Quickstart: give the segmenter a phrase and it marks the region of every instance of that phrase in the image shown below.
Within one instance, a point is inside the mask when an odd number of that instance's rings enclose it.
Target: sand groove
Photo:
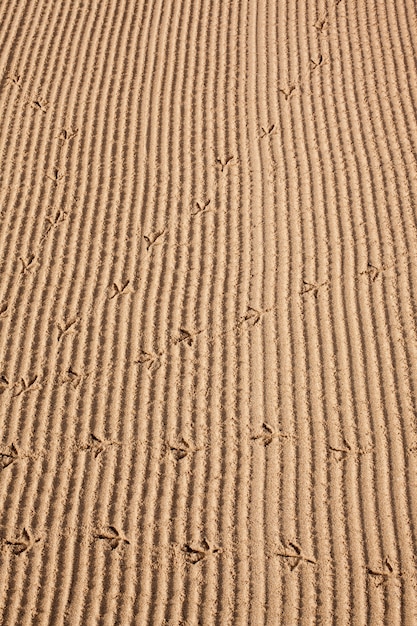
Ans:
[[[169,0],[74,1],[6,0],[0,9],[0,505],[0,624],[119,624],[158,625],[416,624],[417,425],[416,218],[417,82],[415,4],[408,0],[390,3],[329,0],[325,2]]]

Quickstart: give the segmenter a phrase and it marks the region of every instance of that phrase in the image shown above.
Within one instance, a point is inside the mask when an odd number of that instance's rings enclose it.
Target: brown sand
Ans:
[[[90,626],[367,625],[416,626],[417,419],[417,212],[417,7],[414,0],[64,0],[2,0],[0,20],[0,340],[0,624]]]

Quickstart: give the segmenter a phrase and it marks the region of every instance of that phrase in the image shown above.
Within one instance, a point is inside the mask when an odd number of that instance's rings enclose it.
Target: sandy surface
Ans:
[[[417,208],[417,8],[414,0],[79,0],[3,0],[0,5],[0,618],[1,626],[181,626],[416,625],[417,439]]]

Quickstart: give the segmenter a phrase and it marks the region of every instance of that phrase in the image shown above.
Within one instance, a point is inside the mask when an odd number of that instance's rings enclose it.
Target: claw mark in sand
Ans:
[[[147,245],[146,249],[147,249],[148,252],[150,248],[155,245],[159,245],[161,243],[160,239],[165,232],[165,229],[159,231],[150,233],[149,235],[145,235],[144,238]]]
[[[349,442],[345,439],[343,439],[343,447],[337,447],[329,446],[330,451],[334,453],[336,461],[342,461],[346,460],[350,456],[354,456],[358,457],[369,453],[373,451],[374,447],[373,445],[369,446],[365,448],[353,448]]]
[[[196,564],[205,559],[208,555],[212,554],[216,554],[222,551],[218,548],[211,548],[206,538],[204,538],[201,547],[193,547],[189,544],[184,544],[182,550],[185,554],[185,558],[187,562],[192,564]]]
[[[83,375],[78,373],[71,368],[73,367],[69,367],[62,379],[62,384],[67,384],[69,383],[72,387],[77,388],[83,378],[89,374]]]
[[[21,75],[15,73],[7,76],[7,79],[6,79],[9,84],[13,84],[20,88],[21,86]]]
[[[121,445],[117,441],[101,439],[92,433],[90,433],[89,439],[88,443],[81,446],[82,450],[90,451],[94,454],[94,458],[96,458],[103,452],[107,450],[110,446],[115,445]]]
[[[108,526],[106,531],[100,533],[96,533],[94,536],[96,539],[105,540],[110,548],[113,550],[117,549],[120,545],[125,544],[130,545],[129,540],[120,534],[118,530],[113,526]]]
[[[328,25],[328,23],[327,14],[324,15],[319,17],[313,26],[321,33],[325,31]]]
[[[200,448],[196,448],[191,446],[183,437],[178,444],[167,444],[168,451],[172,453],[173,457],[178,461],[184,459],[188,455],[192,453],[196,452],[200,450]]]
[[[67,214],[66,212],[62,210],[58,210],[55,214],[51,216],[46,218],[45,220],[47,224],[45,233],[44,237],[52,230],[50,229],[57,227],[60,223],[66,219]]]
[[[40,541],[40,538],[33,538],[26,528],[23,529],[19,538],[15,540],[4,540],[5,545],[10,546],[12,551],[14,555],[19,555],[27,551],[32,548],[34,544]]]
[[[320,54],[317,59],[318,60],[310,59],[312,66],[312,68],[313,70],[320,66],[322,66],[324,62],[323,56]]]
[[[31,102],[31,107],[36,110],[38,110],[44,113],[46,113],[48,108],[48,102],[42,99],[36,99]]]
[[[72,128],[68,129],[62,129],[60,133],[57,138],[61,139],[63,141],[68,141],[72,139],[78,132],[78,128]]]
[[[279,90],[284,96],[287,101],[292,97],[296,89],[296,86],[293,84],[288,87],[284,89],[285,88],[280,88]]]
[[[271,136],[271,133],[272,135],[275,128],[275,124],[273,124],[265,128],[263,127],[261,127],[261,129],[263,133],[260,137],[261,139],[268,136]]]
[[[289,551],[286,550],[282,553],[277,553],[276,557],[277,556],[286,559],[288,565],[291,571],[295,570],[299,565],[303,562],[311,564],[316,564],[316,560],[308,558],[302,554],[301,549],[298,545],[292,542],[288,542]]]
[[[118,284],[114,282],[111,288],[113,292],[111,296],[109,296],[109,299],[112,299],[116,297],[124,294],[131,293],[132,292],[127,290],[131,280],[127,280],[126,282],[122,284]]]
[[[160,357],[162,357],[163,353],[149,353],[142,351],[139,357],[133,362],[136,364],[142,364],[146,365],[147,369],[150,371],[156,371],[161,365]]]
[[[39,388],[39,386],[35,384],[38,378],[37,374],[35,376],[29,379],[21,378],[20,382],[15,385],[15,386],[18,390],[17,392],[13,394],[13,397],[17,397],[26,392],[31,390],[35,390]]]
[[[19,455],[18,451],[15,445],[12,443],[4,452],[0,452],[0,471],[6,468],[18,459]]]
[[[9,386],[9,382],[5,375],[0,375],[0,395],[5,392],[8,388]]]
[[[34,265],[35,255],[32,254],[24,258],[20,256],[20,260],[22,264],[22,267],[21,274],[24,274],[30,271]]]
[[[267,446],[276,438],[290,439],[290,435],[285,434],[279,431],[275,431],[270,424],[264,422],[262,425],[262,430],[260,433],[251,436],[251,439],[255,441],[262,441],[264,446]]]
[[[57,168],[55,167],[54,166],[52,175],[49,175],[48,173],[47,178],[48,178],[53,182],[56,184],[57,184],[64,178],[64,174]]]
[[[361,275],[368,274],[373,283],[380,274],[380,269],[369,262],[367,264],[367,269],[361,272]]]
[[[208,208],[210,204],[210,199],[203,203],[196,202],[197,210],[191,214],[194,216],[198,215],[204,212],[204,213],[208,213],[206,212],[210,211],[214,209]]]
[[[260,322],[265,314],[273,310],[276,307],[272,307],[262,310],[255,309],[254,307],[248,307],[246,314],[241,318],[241,324],[247,323],[252,326],[254,326]]]
[[[303,294],[312,293],[316,299],[318,297],[319,289],[327,285],[327,281],[324,282],[320,284],[316,284],[308,283],[307,281],[303,280],[304,287],[301,293]]]
[[[375,581],[376,586],[379,586],[391,580],[395,580],[402,577],[403,573],[400,571],[395,572],[393,566],[390,561],[388,557],[386,557],[383,563],[383,570],[374,570],[373,568],[367,567],[367,571],[370,576],[372,576]]]
[[[65,324],[63,324],[57,323],[58,333],[57,341],[60,342],[63,337],[76,329],[73,327],[75,327],[79,320],[79,318],[76,318]]]
[[[223,161],[220,157],[216,158],[216,163],[220,166],[221,172],[224,172],[225,168],[227,167],[234,157],[232,156],[228,156],[230,157],[226,157]]]
[[[370,278],[373,283],[376,279],[381,276],[381,274],[385,271],[389,269],[391,269],[392,265],[390,266],[382,265],[381,267],[377,267],[369,262],[367,264],[367,269],[361,272],[360,271],[360,275],[369,275]]]
[[[344,447],[335,447],[329,446],[330,451],[334,453],[336,453],[335,456],[336,460],[341,461],[339,460],[344,460],[346,459],[348,455],[352,453],[352,448],[348,441],[345,439],[343,439],[343,443]]]
[[[191,347],[197,335],[198,335],[204,331],[202,330],[198,331],[194,333],[192,333],[184,328],[180,328],[179,333],[180,331],[180,336],[176,338],[174,342],[177,344],[184,343]]]
[[[264,313],[263,311],[259,311],[251,307],[249,307],[247,312],[243,318],[242,322],[248,322],[250,325],[255,326],[261,319]]]

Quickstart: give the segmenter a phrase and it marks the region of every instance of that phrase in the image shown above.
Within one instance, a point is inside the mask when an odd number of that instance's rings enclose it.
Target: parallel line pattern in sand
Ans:
[[[412,625],[417,623],[416,583],[417,357],[416,295],[417,267],[412,255],[417,243],[417,119],[416,6],[408,0],[390,3],[331,0],[327,2],[162,0],[51,3],[44,0],[6,1],[0,9],[0,463],[1,624],[190,624],[367,624]]]

